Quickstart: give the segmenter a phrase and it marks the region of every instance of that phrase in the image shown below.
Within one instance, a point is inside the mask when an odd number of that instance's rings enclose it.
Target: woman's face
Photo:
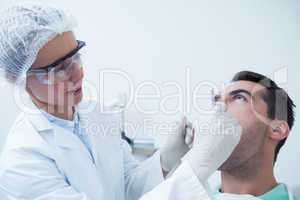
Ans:
[[[28,73],[26,79],[26,89],[29,94],[42,103],[49,105],[56,106],[73,106],[77,104],[81,101],[82,97],[82,80],[84,76],[83,70],[80,63],[73,63],[70,71],[68,76],[64,79],[60,80],[55,79],[51,73],[43,77],[43,79],[51,80],[51,82],[47,84],[39,79],[36,74]],[[77,47],[77,42],[72,32],[65,32],[47,43],[39,52],[36,59],[31,68],[36,69],[51,64],[56,61],[65,56]]]

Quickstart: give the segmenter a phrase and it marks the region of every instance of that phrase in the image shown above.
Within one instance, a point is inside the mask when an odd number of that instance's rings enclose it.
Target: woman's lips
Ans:
[[[82,89],[81,87],[79,88],[76,90],[75,90],[73,94],[76,96],[81,93]]]
[[[81,80],[77,82],[73,85],[73,86],[71,90],[67,91],[73,93],[74,93],[78,90],[82,88],[82,80]]]

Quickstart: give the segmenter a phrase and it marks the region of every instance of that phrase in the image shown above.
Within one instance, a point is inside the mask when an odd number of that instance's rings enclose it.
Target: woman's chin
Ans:
[[[80,103],[83,97],[82,91],[79,92],[81,93],[74,94],[74,105],[76,105]]]

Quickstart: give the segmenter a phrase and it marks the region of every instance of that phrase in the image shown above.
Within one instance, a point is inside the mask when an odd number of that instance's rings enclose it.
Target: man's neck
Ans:
[[[248,194],[256,196],[260,196],[264,194],[269,191],[277,185],[278,185],[274,176],[273,170],[273,166],[272,161],[266,159],[262,159],[258,161],[251,164],[247,163],[237,168],[230,170],[221,172],[222,186],[222,192],[226,193],[243,194]]]

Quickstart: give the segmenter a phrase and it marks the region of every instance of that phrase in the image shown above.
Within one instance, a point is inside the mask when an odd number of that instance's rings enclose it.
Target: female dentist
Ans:
[[[0,159],[0,191],[6,199],[50,200],[112,200],[137,199],[144,193],[149,191],[164,180],[163,171],[169,171],[189,149],[186,143],[187,127],[186,120],[181,120],[165,148],[158,151],[151,157],[142,163],[137,162],[132,156],[127,143],[121,137],[119,126],[121,117],[118,113],[103,113],[97,103],[89,102],[80,102],[83,96],[82,89],[82,82],[84,74],[80,57],[80,50],[85,47],[85,42],[76,39],[72,31],[75,25],[74,20],[68,13],[59,9],[49,6],[34,4],[20,4],[9,7],[0,13],[0,67],[7,80],[15,84],[24,82],[25,90],[34,109],[20,114],[10,131]]]

